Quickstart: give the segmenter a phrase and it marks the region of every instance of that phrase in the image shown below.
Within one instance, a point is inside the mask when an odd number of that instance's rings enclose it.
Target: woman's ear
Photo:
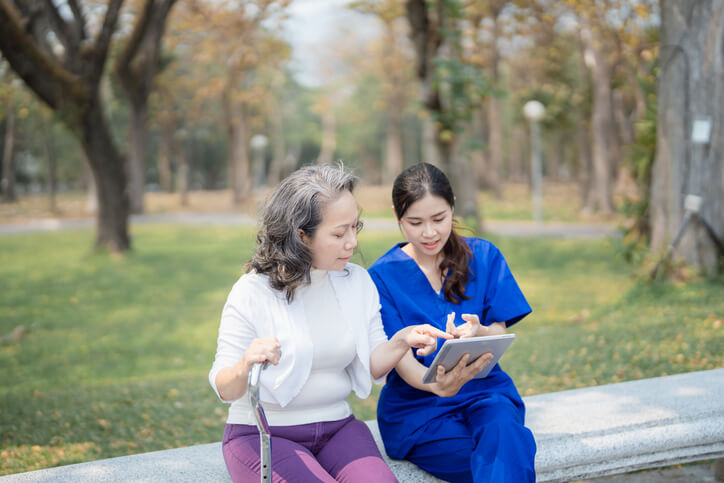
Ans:
[[[301,228],[297,230],[299,237],[303,244],[308,245],[308,237],[304,231]]]

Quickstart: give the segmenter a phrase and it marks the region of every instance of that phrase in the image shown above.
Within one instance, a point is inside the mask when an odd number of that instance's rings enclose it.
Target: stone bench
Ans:
[[[694,461],[724,458],[724,369],[711,370],[538,395],[525,398],[527,409],[527,424],[534,433],[538,446],[536,458],[537,477],[539,482],[575,480]],[[96,482],[178,482],[229,481],[221,453],[220,443],[208,444],[102,460],[0,477],[1,482]],[[401,482],[434,482],[438,480],[406,461],[387,460]],[[381,448],[379,433],[375,420],[367,422]]]

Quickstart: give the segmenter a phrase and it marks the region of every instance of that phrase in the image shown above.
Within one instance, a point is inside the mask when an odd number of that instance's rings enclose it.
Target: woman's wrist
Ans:
[[[245,356],[235,365],[234,369],[236,378],[240,380],[246,380],[251,369],[251,365],[248,362]]]
[[[505,322],[496,322],[486,326],[481,324],[478,328],[477,333],[478,336],[483,336],[502,335],[507,333],[506,326]]]
[[[390,341],[396,349],[405,351],[411,348],[411,346],[407,339],[408,336],[412,329],[412,327],[405,327],[394,334]]]

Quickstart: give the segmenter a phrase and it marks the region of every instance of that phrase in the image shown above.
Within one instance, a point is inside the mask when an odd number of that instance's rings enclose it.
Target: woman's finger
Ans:
[[[417,355],[420,356],[426,356],[430,354],[434,351],[435,347],[433,346],[427,345],[427,346],[420,348],[417,349]]]
[[[453,338],[453,335],[450,334],[428,324],[426,324],[420,327],[420,332],[427,335],[438,338],[449,339]]]
[[[453,370],[456,372],[456,375],[460,376],[467,365],[470,357],[470,353],[465,353],[456,366]]]
[[[463,314],[462,313],[461,318],[467,322],[478,325],[480,325],[479,317],[475,314]]]
[[[454,336],[457,336],[457,329],[454,322],[455,316],[455,312],[452,312],[447,315],[446,326],[446,331],[450,334]]]
[[[492,353],[485,353],[478,358],[474,363],[469,366],[469,369],[473,376],[479,372],[485,367],[489,364],[492,359]]]

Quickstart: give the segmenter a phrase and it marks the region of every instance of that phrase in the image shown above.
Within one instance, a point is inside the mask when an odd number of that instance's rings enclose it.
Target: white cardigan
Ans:
[[[222,368],[232,366],[240,361],[253,338],[276,337],[280,342],[282,354],[278,365],[269,365],[260,375],[260,399],[284,407],[299,393],[309,376],[312,363],[313,349],[303,303],[298,296],[291,303],[287,303],[285,292],[272,289],[266,275],[247,273],[236,282],[231,291],[222,312],[215,361],[209,373],[209,380],[217,395],[216,376]],[[340,307],[354,332],[356,344],[356,357],[347,370],[355,393],[361,398],[369,397],[371,389],[369,360],[372,350],[387,339],[381,322],[379,297],[375,286],[366,270],[356,264],[348,263],[345,270],[328,272]],[[379,385],[384,380],[384,376],[374,381]]]

